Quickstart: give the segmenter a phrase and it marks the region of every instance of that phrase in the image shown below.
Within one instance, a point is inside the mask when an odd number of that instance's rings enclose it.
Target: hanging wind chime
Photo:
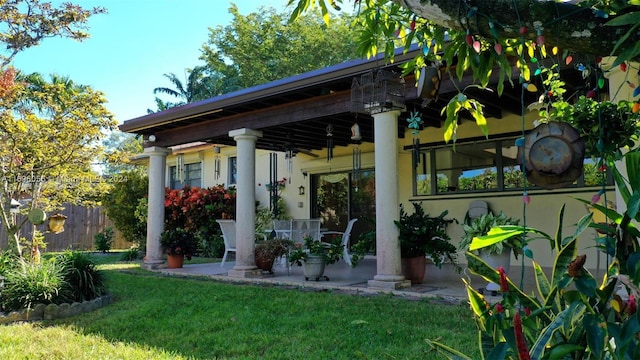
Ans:
[[[270,179],[268,188],[270,195],[270,207],[274,218],[276,218],[278,214],[278,188],[277,183],[278,185],[277,164],[277,154],[278,153],[274,152],[270,154]]]
[[[218,180],[220,176],[221,168],[221,162],[219,154],[220,154],[220,147],[215,145],[214,150],[215,155],[214,162],[214,176],[216,180]]]
[[[330,162],[333,158],[333,146],[334,148],[333,141],[333,127],[330,123],[326,128],[327,146],[327,162]]]
[[[185,179],[185,170],[184,155],[180,153],[177,157],[176,176],[176,178],[181,182],[179,183],[184,183]]]
[[[350,137],[353,142],[352,157],[352,171],[353,179],[355,183],[355,191],[358,191],[358,185],[361,178],[362,160],[362,154],[360,145],[362,138],[359,125],[357,119],[357,113],[355,123],[351,127],[351,137]]]
[[[419,165],[420,157],[420,140],[418,136],[420,130],[423,123],[419,112],[414,110],[411,113],[409,118],[407,118],[408,126],[409,129],[412,129],[413,139],[412,156],[414,168],[415,168]]]

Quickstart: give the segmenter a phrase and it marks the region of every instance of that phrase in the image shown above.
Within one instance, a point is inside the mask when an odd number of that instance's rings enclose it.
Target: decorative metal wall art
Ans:
[[[536,185],[546,189],[555,189],[569,186],[582,175],[585,152],[585,143],[576,129],[567,123],[559,122],[548,122],[540,125],[528,133],[524,139],[524,143],[518,145],[518,161],[528,180]]]

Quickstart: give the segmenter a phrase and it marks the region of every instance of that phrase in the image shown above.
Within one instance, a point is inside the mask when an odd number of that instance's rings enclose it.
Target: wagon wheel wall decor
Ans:
[[[557,122],[549,122],[538,126],[526,135],[524,146],[518,148],[518,161],[522,169],[526,174],[527,180],[536,185],[549,190],[569,186],[575,182],[582,174],[585,152],[585,144],[577,130],[567,123]]]

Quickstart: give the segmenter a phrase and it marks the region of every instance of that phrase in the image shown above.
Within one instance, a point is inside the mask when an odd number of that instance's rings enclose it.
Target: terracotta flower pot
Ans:
[[[184,255],[169,255],[168,253],[167,257],[168,267],[171,268],[182,268],[184,263]]]
[[[402,272],[406,279],[411,281],[412,284],[421,284],[424,280],[425,273],[426,267],[426,256],[416,256],[418,257],[404,258],[401,259],[401,264]]]

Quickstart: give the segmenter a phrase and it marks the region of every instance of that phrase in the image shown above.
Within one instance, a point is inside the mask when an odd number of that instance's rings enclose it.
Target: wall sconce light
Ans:
[[[153,135],[149,135],[148,140],[148,142],[152,142],[152,143],[156,141],[156,136],[152,134]]]
[[[301,186],[298,187],[299,193],[299,195],[304,195],[305,193],[305,187],[301,185]]]

